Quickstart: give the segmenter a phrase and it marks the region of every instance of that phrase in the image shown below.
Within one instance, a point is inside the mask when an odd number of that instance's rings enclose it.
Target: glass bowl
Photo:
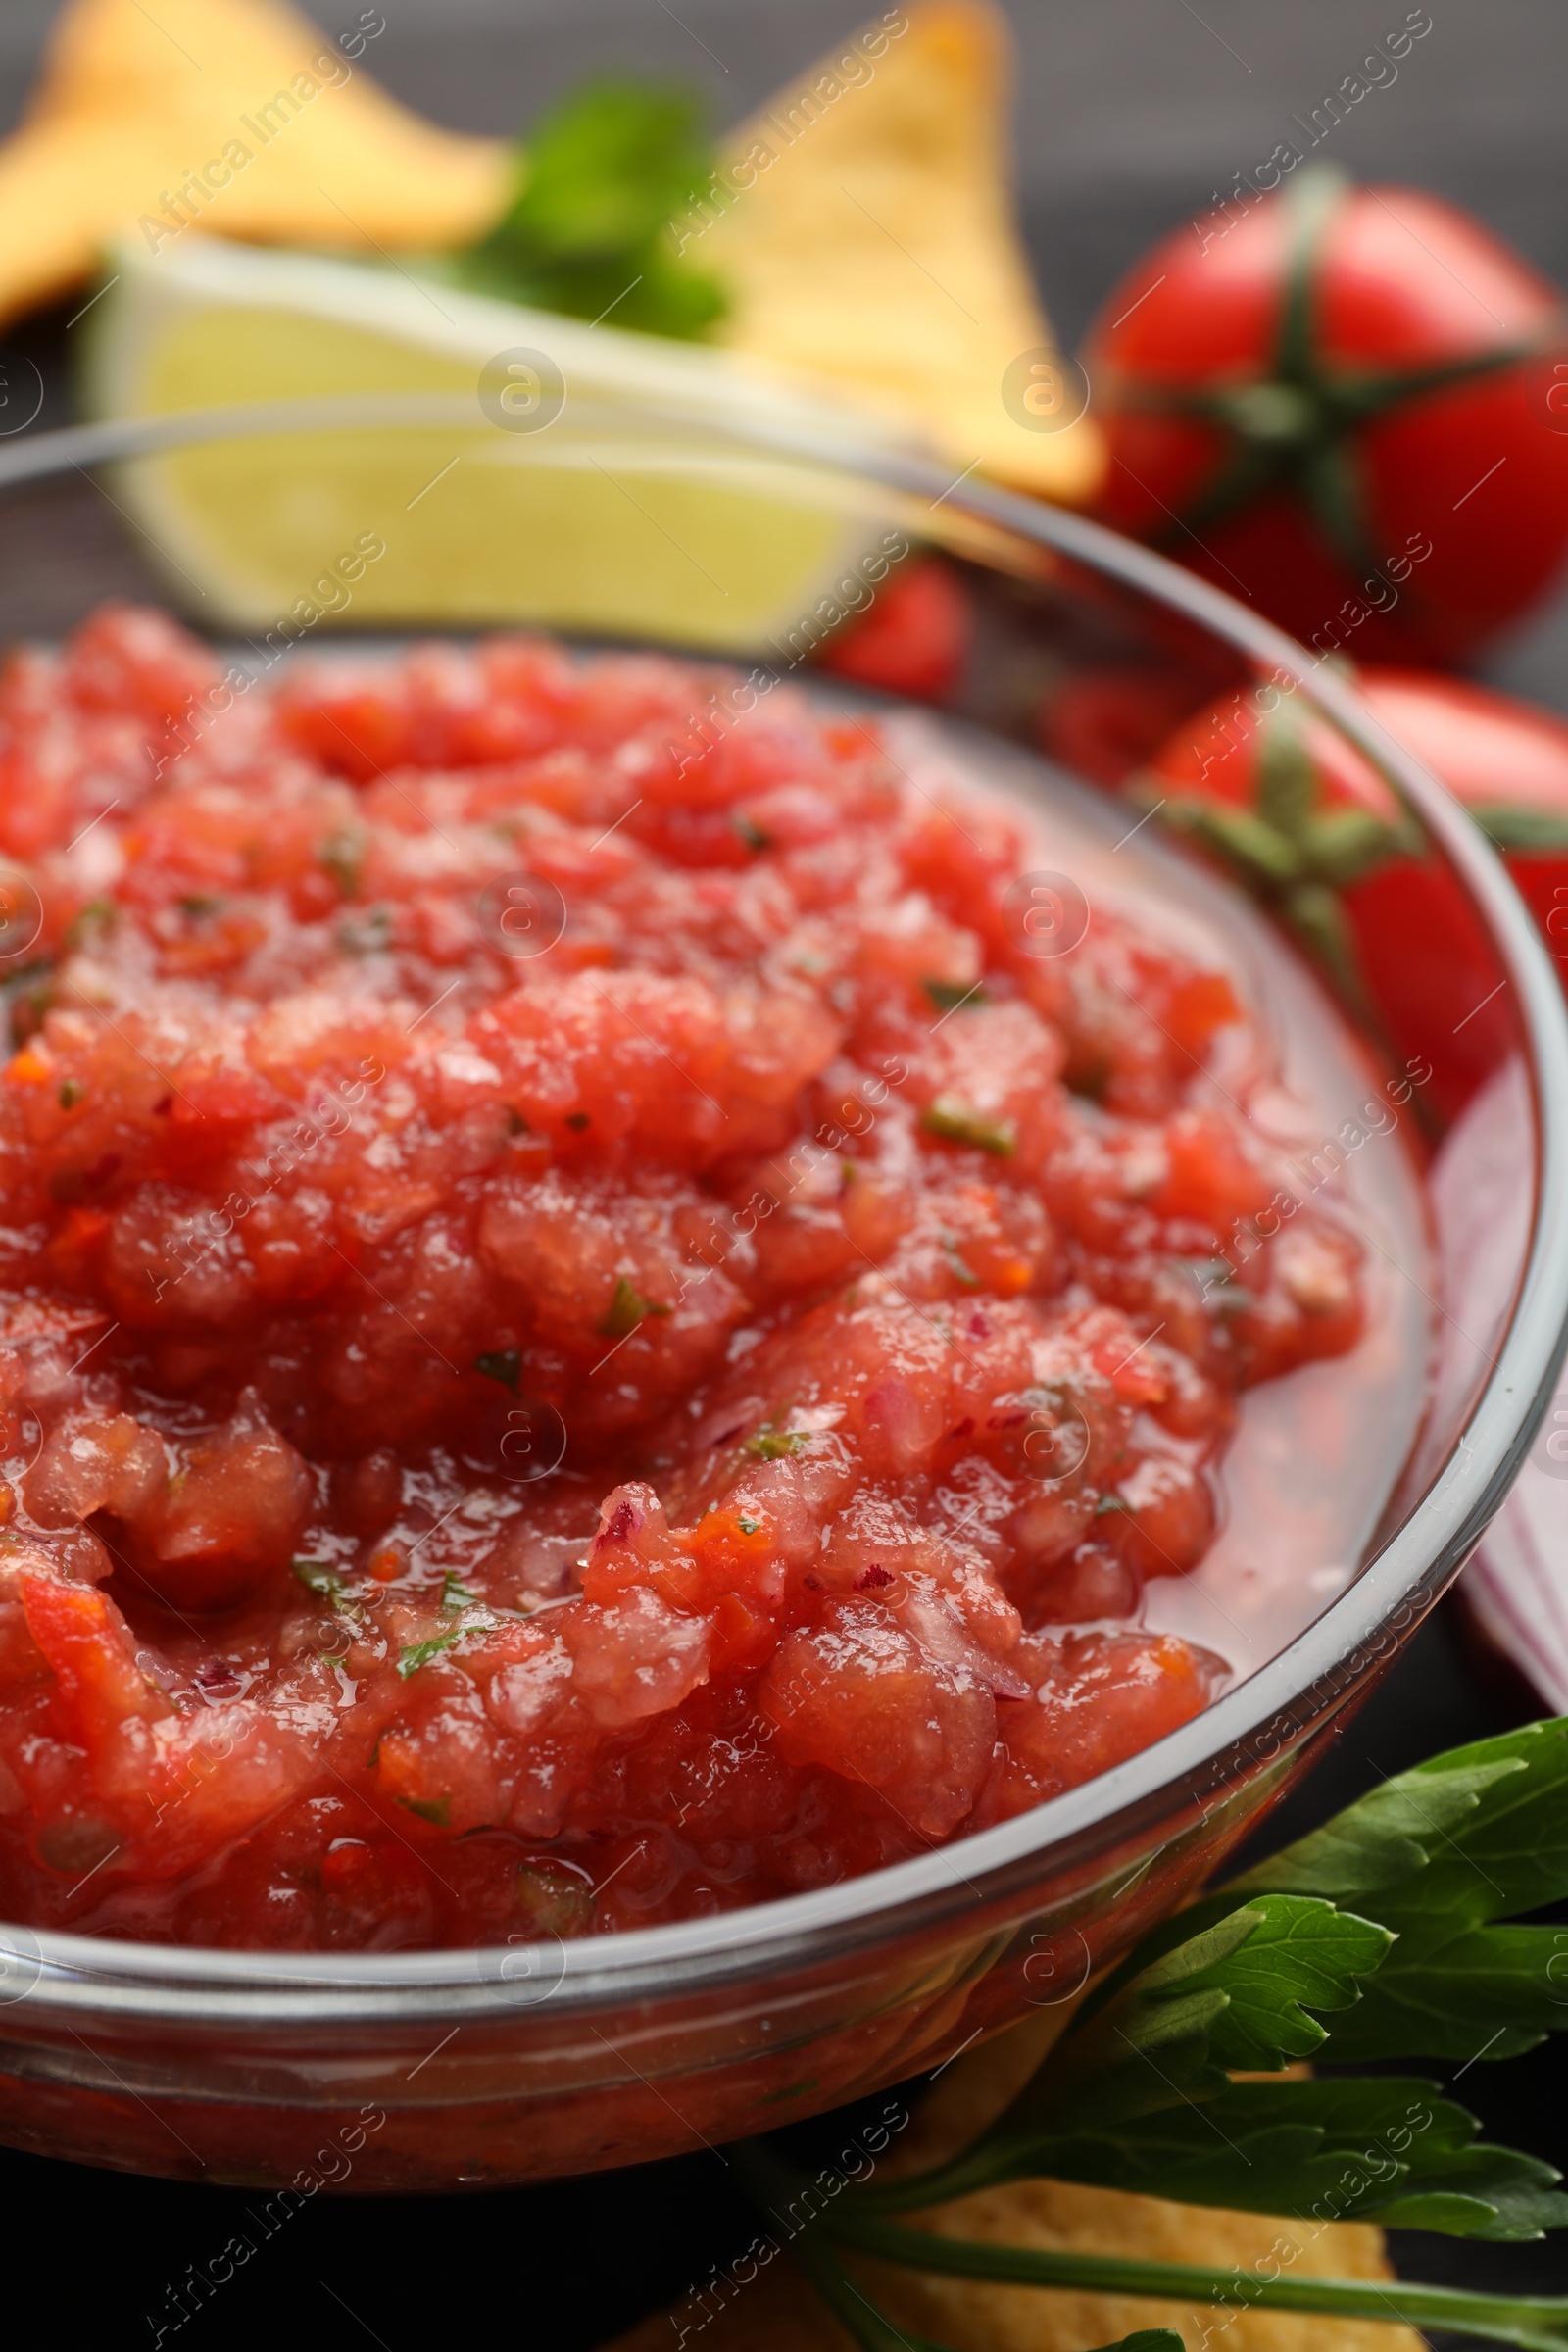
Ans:
[[[1150,678],[1170,716],[1267,680],[1394,780],[1451,884],[1455,928],[1409,948],[1445,1004],[1458,964],[1476,1011],[1451,1027],[1450,1127],[1431,1189],[1433,1364],[1420,1433],[1344,1588],[1194,1722],[1099,1778],[998,1827],[852,1881],[735,1913],[573,1941],[386,1956],[192,1949],[0,1928],[0,2139],[53,2157],[211,2181],[403,2192],[509,2183],[651,2159],[772,2128],[910,2075],[1075,1991],[1152,1920],[1188,1897],[1346,1720],[1457,1573],[1507,1490],[1553,1387],[1568,1326],[1568,1029],[1554,970],[1501,866],[1463,812],[1369,717],[1346,677],[1204,583],[1077,516],[942,470],[893,442],[803,414],[700,418],[653,398],[573,408],[532,435],[456,396],[412,395],[202,413],[24,437],[0,447],[0,636],[56,636],[110,593],[175,602],[261,665],[333,630],[536,620],[613,638],[717,648],[792,671],[841,617],[875,597],[875,550],[895,539],[941,544],[964,565],[981,618],[975,653],[952,707],[976,742],[1016,742],[1095,676]],[[589,466],[612,483],[564,574],[531,562],[528,526]],[[486,490],[470,507],[468,561],[438,570],[415,520],[460,459]],[[328,597],[325,570],[278,593],[313,517],[323,566],[361,533],[405,545],[405,559]],[[223,598],[210,566],[229,514],[288,515],[288,531]],[[748,613],[726,612],[710,593],[661,597],[677,512],[688,539],[676,552],[717,586],[723,563],[748,566]],[[1199,895],[1224,888],[1175,846],[1150,852]],[[1126,806],[1081,794],[1082,822],[1125,833]],[[1103,752],[1102,779],[1139,761],[1134,741]]]

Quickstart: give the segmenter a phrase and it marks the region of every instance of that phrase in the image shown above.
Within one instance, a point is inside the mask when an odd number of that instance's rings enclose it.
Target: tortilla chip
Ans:
[[[1196,2352],[1421,2352],[1422,2339],[1410,2329],[1378,2322],[1246,2311],[1235,2314],[1137,2298],[1001,2285],[857,2262],[854,2276],[895,2326],[962,2352],[1085,2352],[1142,2328],[1170,2328]],[[1245,2270],[1271,2259],[1299,2275],[1380,2279],[1391,2278],[1380,2230],[1360,2224],[1306,2225],[1051,2181],[1023,2181],[957,2200],[914,2222],[957,2235],[1039,2249],[1092,2251]],[[857,2352],[855,2341],[816,2298],[793,2263],[780,2252],[764,2264],[741,2265],[744,2278],[697,2281],[689,2300],[645,2322],[604,2352],[666,2352],[678,2340],[708,2352]],[[888,2177],[923,2169],[957,2152],[1007,2103],[1036,2066],[1062,2020],[1051,2011],[951,2064],[883,2161]],[[776,2243],[777,2233],[760,2222],[760,2235]]]
[[[279,0],[162,0],[152,13],[130,0],[72,0],[55,26],[39,87],[20,129],[0,147],[0,321],[91,281],[106,244],[119,232],[142,233],[158,251],[182,220],[223,236],[353,251],[428,249],[468,243],[490,226],[508,202],[514,167],[505,143],[456,135],[425,123],[375,87],[364,65]]]
[[[734,305],[717,337],[733,348],[828,377],[923,428],[953,464],[1063,502],[1080,503],[1092,496],[1104,470],[1103,439],[1089,416],[1059,431],[1034,430],[1004,405],[1002,379],[1013,362],[1055,347],[1015,230],[1005,118],[1012,83],[1010,42],[1003,16],[985,0],[919,0],[867,25],[730,136],[714,184],[677,230],[682,251],[721,275]]]

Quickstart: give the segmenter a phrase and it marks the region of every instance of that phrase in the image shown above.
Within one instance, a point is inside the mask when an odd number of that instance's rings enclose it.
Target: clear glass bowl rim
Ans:
[[[152,1944],[0,1925],[0,1957],[32,1979],[28,2005],[36,2025],[81,2013],[188,2027],[236,2022],[305,2030],[513,2017],[548,1997],[554,2019],[725,1989],[829,1964],[957,1924],[964,1910],[1005,1902],[1205,1793],[1211,1801],[1256,1767],[1260,1738],[1284,1754],[1306,1740],[1445,1590],[1502,1499],[1552,1395],[1568,1339],[1568,1014],[1552,962],[1500,861],[1463,809],[1374,717],[1346,680],[1240,603],[1162,557],[1076,514],[965,476],[955,482],[925,456],[865,435],[752,418],[720,428],[735,449],[827,469],[870,489],[924,502],[1078,564],[1201,626],[1295,691],[1392,776],[1449,858],[1485,923],[1518,1006],[1539,1139],[1530,1246],[1517,1298],[1491,1374],[1456,1444],[1413,1507],[1351,1586],[1277,1656],[1188,1725],[1092,1781],[1002,1825],[831,1887],[725,1914],[544,1947],[510,1957],[518,1974],[501,1978],[494,1949],[389,1954],[288,1954]],[[477,404],[464,395],[413,393],[266,402],[29,433],[0,453],[0,497],[103,463],[204,442],[332,428],[459,423],[479,430]],[[714,420],[662,401],[625,402],[598,412],[613,429],[714,438]]]

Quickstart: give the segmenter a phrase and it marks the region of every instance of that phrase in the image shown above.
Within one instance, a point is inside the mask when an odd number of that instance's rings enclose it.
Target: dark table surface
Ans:
[[[1026,234],[1049,305],[1065,340],[1079,336],[1104,290],[1154,237],[1224,190],[1406,16],[1401,0],[1013,0],[1018,48],[1017,163]],[[305,2208],[178,2335],[180,2346],[376,2344],[401,2352],[460,2327],[545,2352],[584,2352],[698,2283],[749,2240],[754,2226],[720,2158],[707,2153],[675,2162],[480,2199],[321,2203]],[[857,21],[851,0],[384,0],[385,28],[364,62],[402,98],[457,127],[510,132],[584,72],[618,66],[683,76],[711,92],[717,121],[737,119]],[[1470,207],[1558,281],[1568,283],[1568,13],[1558,0],[1430,0],[1432,30],[1333,135],[1336,157],[1357,176],[1420,185]],[[7,2333],[20,2352],[46,2346],[156,2342],[169,2289],[240,2227],[243,2194],[96,2173],[0,2152],[0,2186],[13,2253]],[[1452,1610],[1444,1608],[1268,1834],[1293,1836],[1385,1774],[1518,1717],[1517,1699],[1479,1674]],[[1494,2135],[1568,2166],[1568,2050],[1468,2071],[1461,2094]],[[1407,2275],[1527,2291],[1568,2291],[1568,2244],[1500,2250],[1407,2236],[1395,2249]],[[1495,682],[1568,710],[1568,594],[1485,663]],[[0,124],[19,112],[54,11],[52,0],[4,0],[0,8]],[[106,587],[144,587],[135,556],[90,501],[74,509],[76,541],[39,548],[43,571],[94,563]],[[46,424],[72,413],[65,309],[13,330],[6,345],[43,369]],[[36,572],[0,581],[0,635],[50,626]]]

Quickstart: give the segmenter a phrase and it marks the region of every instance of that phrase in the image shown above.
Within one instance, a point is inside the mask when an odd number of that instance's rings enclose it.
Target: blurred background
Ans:
[[[1309,10],[1279,0],[1002,0],[1016,42],[1015,157],[1021,228],[1052,320],[1065,349],[1075,348],[1106,291],[1153,241],[1226,193],[1238,173],[1262,164],[1374,45],[1406,21],[1400,1],[1320,0]],[[861,22],[854,0],[683,0],[677,10],[659,0],[384,0],[385,28],[363,54],[363,69],[411,108],[452,129],[514,136],[585,76],[612,71],[671,77],[709,92],[715,130],[735,124]],[[1350,110],[1319,150],[1354,176],[1414,185],[1464,206],[1556,283],[1568,285],[1568,146],[1561,122],[1568,77],[1568,12],[1549,0],[1434,0],[1432,24],[1390,79]],[[1479,676],[1568,710],[1568,589],[1476,665]],[[54,0],[6,0],[0,11],[0,127],[20,117],[56,13]],[[4,348],[36,358],[45,377],[44,426],[71,414],[65,326],[77,299],[0,334]],[[328,34],[361,21],[359,8],[310,10]],[[106,554],[124,554],[101,516]]]
[[[1401,0],[1317,0],[1309,10],[1279,0],[1003,0],[1017,43],[1016,160],[1023,223],[1046,296],[1064,339],[1075,341],[1106,287],[1157,234],[1225,191],[1235,171],[1257,161],[1405,15]],[[387,28],[366,55],[367,70],[409,105],[450,127],[510,136],[586,73],[617,69],[679,77],[709,89],[720,123],[736,122],[860,22],[852,0],[683,0],[676,11],[656,0],[382,0]],[[1562,93],[1568,78],[1568,16],[1549,0],[1433,0],[1434,30],[1414,46],[1395,81],[1372,93],[1334,132],[1334,150],[1355,176],[1405,179],[1470,208],[1558,281],[1568,277],[1568,155],[1562,139]],[[51,0],[9,0],[0,15],[0,120],[10,128],[31,82],[55,10]],[[312,12],[329,33],[360,14],[342,0]]]

